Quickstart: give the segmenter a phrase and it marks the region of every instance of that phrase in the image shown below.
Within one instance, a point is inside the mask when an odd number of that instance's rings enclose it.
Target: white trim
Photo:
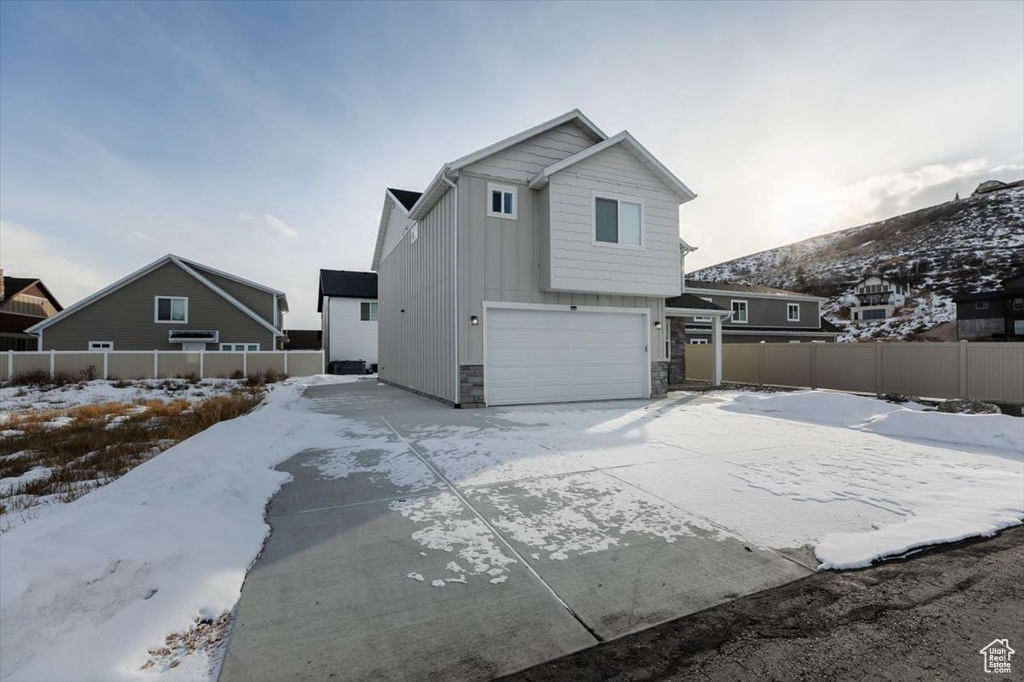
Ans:
[[[110,351],[114,350],[114,345],[112,341],[88,341],[88,350],[92,351],[97,350]]]
[[[748,298],[757,298],[780,299],[792,301],[819,302],[823,302],[829,300],[826,298],[797,294],[783,294],[748,291],[723,290],[700,287],[684,287],[683,293],[690,293],[695,295],[699,292],[717,296],[730,297],[738,295],[742,295]]]
[[[618,144],[624,144],[634,157],[644,165],[663,181],[683,203],[687,202],[695,198],[696,194],[683,183],[645,148],[627,131],[622,131],[616,135],[577,153],[542,170],[529,181],[528,186],[532,189],[540,189],[547,184],[551,176],[575,164]]]
[[[492,182],[487,182],[486,208],[488,217],[510,220],[517,220],[518,210],[518,188],[514,185],[504,184]],[[502,212],[494,212],[492,206],[493,194],[496,192],[501,193],[502,201]],[[511,213],[504,213],[504,202],[506,194],[512,194],[512,209]]]
[[[666,317],[693,317],[707,315],[705,316],[725,318],[732,316],[732,310],[712,310],[701,308],[688,308],[666,307],[665,312]]]
[[[453,371],[452,377],[454,384],[453,390],[454,404],[459,406],[461,398],[461,380],[460,335],[461,331],[459,313],[458,262],[458,236],[459,196],[457,184],[445,177],[444,181],[454,193],[453,198],[455,209],[452,213],[452,291],[453,328],[454,343],[452,344],[454,356]]]
[[[591,190],[591,231],[592,245],[600,247],[625,248],[635,250],[646,250],[645,227],[645,206],[641,198],[600,190]],[[621,238],[621,203],[628,203],[640,206],[640,244],[636,245],[619,242],[598,241],[596,234],[596,219],[597,215],[596,202],[599,198],[608,201],[615,201],[617,209],[617,236]]]
[[[219,351],[230,352],[261,352],[261,347],[259,343],[245,342],[240,343],[219,343]],[[250,349],[249,346],[256,346],[256,349]],[[271,352],[284,352],[282,351],[268,351]],[[234,348],[237,346],[242,346],[242,348]]]
[[[799,303],[787,303],[787,322],[800,322],[800,307]],[[791,315],[791,312],[794,308],[796,312],[795,317]]]
[[[189,315],[189,297],[185,296],[167,295],[154,295],[154,323],[161,324],[187,324]],[[159,319],[159,303],[161,299],[169,299],[171,303],[170,313],[171,319],[165,320]],[[173,319],[174,311],[174,300],[184,300],[184,319],[180,320]]]
[[[547,304],[512,302],[488,301],[484,300],[482,304],[482,314],[481,323],[483,327],[482,364],[484,375],[484,404],[490,406],[487,376],[487,350],[488,332],[487,317],[489,309],[543,310],[552,311],[617,314],[630,314],[643,315],[644,319],[646,355],[646,364],[645,381],[647,400],[651,395],[651,359],[652,355],[651,340],[651,313],[650,308],[575,305],[569,304]]]
[[[706,345],[709,343],[708,339],[698,338],[693,339],[688,339],[689,345]]]
[[[275,338],[284,336],[284,333],[276,328],[239,301],[194,270],[186,264],[182,262],[172,255],[171,258],[177,265],[230,303],[242,312],[274,334]]]
[[[172,255],[173,258],[192,267],[202,269],[216,275],[256,289],[282,297],[286,297],[285,292],[269,287],[217,269],[179,256]]]
[[[749,319],[749,305],[747,300],[743,299],[730,299],[730,309],[733,314],[731,320],[732,323],[737,324],[747,324]],[[734,305],[738,303],[743,303],[743,320],[737,319],[737,312]]]

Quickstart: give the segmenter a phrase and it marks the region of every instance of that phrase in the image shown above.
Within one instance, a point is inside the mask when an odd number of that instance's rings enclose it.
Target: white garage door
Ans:
[[[488,308],[486,318],[485,388],[489,405],[593,400],[648,397],[649,370],[646,317],[643,313],[598,312],[555,310]]]

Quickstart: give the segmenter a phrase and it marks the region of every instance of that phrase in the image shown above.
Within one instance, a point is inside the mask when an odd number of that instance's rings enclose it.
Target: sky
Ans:
[[[66,306],[169,252],[284,290],[289,298],[288,328],[319,328],[316,300],[319,268],[369,270],[386,186],[422,191],[442,164],[577,107],[609,135],[627,129],[699,196],[680,208],[681,236],[699,250],[686,259],[689,270],[969,194],[982,180],[1024,178],[1024,2],[684,3],[188,3],[24,3],[0,2],[0,265],[8,275],[40,277]]]

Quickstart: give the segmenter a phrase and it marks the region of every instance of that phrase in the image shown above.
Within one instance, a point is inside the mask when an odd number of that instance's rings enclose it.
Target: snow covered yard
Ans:
[[[818,392],[774,394],[727,393],[697,399],[512,408],[459,413],[424,400],[421,406],[375,400],[373,390],[347,394],[344,386],[303,399],[304,386],[357,382],[363,388],[400,393],[353,377],[319,377],[277,385],[253,413],[214,426],[141,465],[120,479],[0,537],[0,679],[212,679],[223,651],[223,625],[237,604],[243,580],[266,538],[265,504],[291,476],[272,467],[303,452],[319,480],[379,483],[383,492],[406,491],[385,506],[411,546],[408,568],[370,567],[393,599],[414,591],[493,590],[497,600],[514,580],[505,580],[515,565],[526,561],[538,576],[606,552],[630,552],[639,538],[660,543],[739,542],[777,553],[809,546],[823,568],[852,568],[933,543],[991,533],[1024,520],[1024,422],[1009,416],[937,414],[860,397]]]

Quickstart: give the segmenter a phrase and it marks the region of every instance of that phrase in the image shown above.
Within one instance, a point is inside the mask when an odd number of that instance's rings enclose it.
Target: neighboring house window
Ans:
[[[738,323],[746,323],[748,320],[748,310],[747,301],[741,300],[733,300],[731,303],[732,313],[733,311],[732,321]]]
[[[415,243],[418,238],[418,223],[414,223],[410,230],[410,243]]]
[[[1016,311],[1024,310],[1024,298],[1015,298],[1012,302],[1012,309]]]
[[[694,316],[693,320],[694,322],[709,323],[713,320],[711,316]],[[713,302],[711,298],[700,297],[703,300],[709,302]]]
[[[173,297],[157,296],[155,304],[155,322],[188,322],[188,298],[184,297]]]
[[[594,219],[594,233],[596,242],[632,246],[642,246],[642,231],[643,213],[642,206],[639,202],[607,198],[595,196]]]
[[[517,192],[515,186],[501,185],[493,183],[488,183],[488,216],[509,219],[517,219]]]
[[[974,307],[978,310],[987,310],[989,307],[989,301],[977,301]]]
[[[365,301],[360,303],[360,321],[378,321],[378,302],[374,301]]]
[[[886,319],[887,315],[887,311],[883,309],[875,309],[871,310],[866,310],[862,312],[862,320],[873,320]]]
[[[787,321],[800,321],[800,311],[799,304],[787,304]]]
[[[260,344],[256,343],[220,343],[220,351],[232,351],[236,352],[251,351],[260,351]]]
[[[690,340],[690,344],[693,345],[706,345],[709,341],[706,339],[695,338]]]
[[[799,340],[789,340],[788,344],[799,344],[802,342]]]
[[[88,344],[88,350],[113,350],[113,343],[108,341],[90,341]]]

